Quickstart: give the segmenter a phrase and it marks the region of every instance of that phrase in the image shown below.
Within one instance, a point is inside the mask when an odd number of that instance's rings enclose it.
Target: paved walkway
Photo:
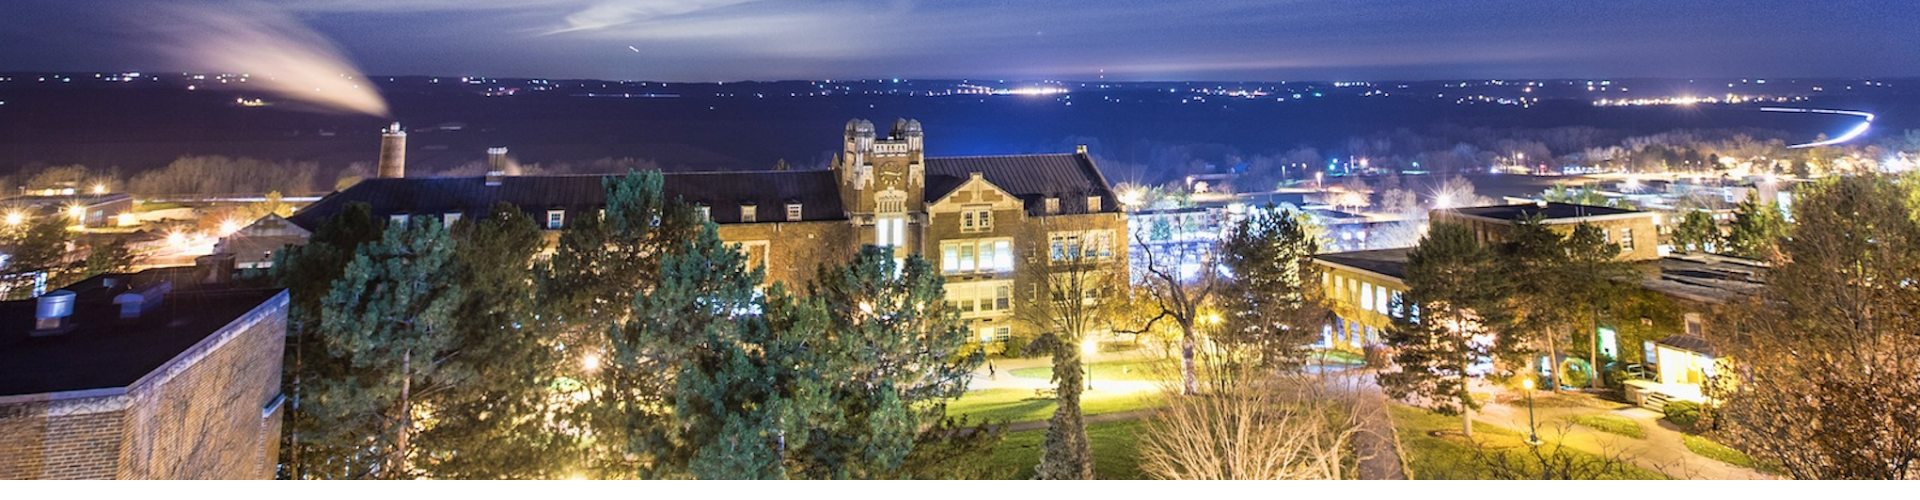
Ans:
[[[1358,460],[1358,477],[1363,480],[1404,480],[1408,478],[1404,469],[1395,429],[1387,407],[1388,398],[1374,381],[1372,373],[1356,375],[1364,378],[1359,384],[1360,392],[1355,410],[1362,420],[1358,431],[1353,438]]]
[[[1681,432],[1662,419],[1663,415],[1643,408],[1601,400],[1589,395],[1575,393],[1552,396],[1558,400],[1553,407],[1535,406],[1539,437],[1544,440],[1557,440],[1574,449],[1604,456],[1617,456],[1639,467],[1679,479],[1773,479],[1769,475],[1699,455],[1686,448]],[[1579,415],[1611,415],[1632,419],[1640,424],[1646,435],[1645,440],[1609,433],[1570,423],[1567,418]],[[1487,404],[1474,420],[1527,433],[1527,404],[1522,400],[1511,404]]]

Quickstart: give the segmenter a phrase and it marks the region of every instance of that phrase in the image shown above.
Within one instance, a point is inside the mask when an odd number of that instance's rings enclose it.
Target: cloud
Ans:
[[[753,0],[627,0],[595,3],[564,18],[564,26],[543,33],[549,35],[573,32],[598,30],[640,22],[720,8],[746,3]]]

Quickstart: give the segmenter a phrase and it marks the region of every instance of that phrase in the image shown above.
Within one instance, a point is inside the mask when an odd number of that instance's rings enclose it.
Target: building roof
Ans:
[[[605,208],[604,180],[614,175],[502,176],[499,186],[488,186],[484,177],[412,178],[369,178],[343,191],[332,194],[298,212],[288,220],[311,231],[349,203],[360,202],[372,205],[376,218],[397,214],[440,214],[458,212],[469,215],[481,215],[501,200],[520,207],[536,220],[545,220],[544,210],[561,209],[574,214]],[[717,223],[739,223],[742,213],[736,208],[750,203],[756,206],[756,220],[766,222],[785,222],[785,203],[802,203],[802,220],[845,220],[835,176],[830,170],[762,171],[663,173],[663,192],[687,202],[715,207],[710,216]]]
[[[1071,214],[1088,213],[1085,198],[1091,196],[1103,197],[1100,212],[1116,212],[1120,210],[1119,203],[1111,188],[1089,157],[1083,154],[1048,154],[926,158],[926,201],[936,200],[952,192],[970,179],[971,173],[980,172],[985,180],[1023,201],[1030,214],[1045,214],[1044,199],[1052,197],[1061,199],[1059,213]]]
[[[1405,268],[1411,248],[1372,250],[1336,253],[1318,255],[1313,258],[1319,261],[1354,268],[1390,277],[1405,282]]]
[[[1603,216],[1646,213],[1639,211],[1600,206],[1579,205],[1553,202],[1549,202],[1543,206],[1539,204],[1520,204],[1446,209],[1462,215],[1501,220],[1511,222],[1517,222],[1526,218],[1538,215],[1549,221],[1560,219],[1576,219]]]
[[[1717,351],[1706,339],[1696,336],[1681,334],[1667,337],[1656,342],[1656,344],[1674,348],[1699,353],[1711,357],[1718,357]]]
[[[1665,257],[1642,268],[1642,284],[1644,288],[1673,297],[1705,303],[1723,303],[1736,298],[1755,295],[1765,287],[1762,275],[1768,267],[1759,262],[1731,257],[1707,254],[1686,254]]]
[[[35,324],[37,299],[0,302],[0,397],[129,387],[216,332],[261,307],[272,307],[282,289],[203,288],[192,290],[177,289],[164,297],[159,308],[127,323],[119,320],[119,306],[113,303],[115,297],[129,289],[165,279],[182,283],[191,282],[191,268],[155,269],[135,275],[110,275],[92,278],[65,289],[77,292],[71,320],[76,326],[70,331],[59,335],[31,337]]]

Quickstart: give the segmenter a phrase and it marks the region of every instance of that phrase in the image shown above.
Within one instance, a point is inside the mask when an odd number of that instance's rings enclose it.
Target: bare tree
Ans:
[[[1164,398],[1169,404],[1147,424],[1141,438],[1140,465],[1144,472],[1163,479],[1267,480],[1274,479],[1355,479],[1354,474],[1342,466],[1350,462],[1354,442],[1363,422],[1385,407],[1359,404],[1361,379],[1351,375],[1309,375],[1269,370],[1245,370],[1229,368],[1255,353],[1245,345],[1209,342],[1199,359],[1206,365],[1202,394]],[[1163,390],[1170,395],[1185,393],[1185,381],[1166,374]]]
[[[1137,264],[1143,276],[1133,290],[1145,310],[1146,319],[1134,333],[1149,332],[1161,320],[1171,320],[1181,331],[1182,395],[1198,394],[1198,382],[1195,371],[1196,346],[1199,339],[1198,327],[1203,321],[1209,325],[1221,322],[1219,315],[1204,310],[1213,295],[1225,285],[1225,278],[1220,271],[1217,252],[1207,251],[1191,254],[1158,252],[1150,244],[1141,247],[1142,262]]]

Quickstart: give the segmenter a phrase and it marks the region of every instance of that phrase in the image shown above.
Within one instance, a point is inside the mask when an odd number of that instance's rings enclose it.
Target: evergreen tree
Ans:
[[[1687,210],[1671,233],[1674,248],[1683,252],[1705,252],[1724,251],[1725,238],[1710,213],[1703,210]]]
[[[289,247],[275,254],[275,263],[269,270],[278,286],[286,288],[289,294],[288,335],[283,364],[283,392],[289,396],[291,404],[283,430],[280,463],[284,465],[278,477],[296,479],[338,477],[357,452],[355,444],[319,441],[312,439],[320,430],[320,423],[305,407],[307,381],[330,377],[344,377],[349,372],[344,362],[327,355],[323,337],[319,334],[321,303],[335,281],[342,276],[353,255],[360,246],[380,240],[379,228],[372,219],[369,205],[352,202],[321,225],[305,245]]]
[[[1728,253],[1739,257],[1765,261],[1769,261],[1779,256],[1778,245],[1787,232],[1789,225],[1781,211],[1771,204],[1760,200],[1756,193],[1749,193],[1748,198],[1736,206],[1734,217],[1727,239]]]
[[[1587,340],[1592,375],[1589,379],[1590,387],[1598,388],[1604,385],[1604,364],[1601,359],[1598,328],[1600,311],[1607,305],[1617,301],[1637,285],[1637,277],[1629,264],[1618,259],[1621,253],[1619,245],[1610,243],[1606,234],[1596,226],[1582,222],[1562,241],[1568,256],[1565,267],[1555,270],[1555,281],[1562,289],[1561,296],[1565,298],[1567,307],[1586,329],[1578,338]]]
[[[1495,248],[1499,252],[1498,267],[1501,278],[1494,284],[1499,301],[1498,306],[1483,308],[1483,321],[1501,334],[1496,338],[1495,352],[1508,366],[1526,365],[1530,376],[1540,355],[1557,353],[1560,346],[1566,345],[1570,329],[1566,326],[1573,321],[1573,311],[1567,306],[1562,286],[1556,279],[1558,270],[1567,268],[1569,257],[1564,244],[1564,237],[1545,223],[1542,216],[1535,214],[1514,223],[1507,238]],[[1549,390],[1558,390],[1561,373],[1557,367],[1551,367]]]
[[[24,285],[17,285],[9,291],[7,299],[12,300],[29,298],[34,290],[32,278],[24,276],[44,272],[47,280],[46,289],[50,291],[64,285],[59,282],[68,266],[67,251],[72,239],[66,218],[61,216],[41,216],[31,220],[25,230],[8,238],[12,251],[5,263],[4,274],[13,275],[22,275]]]
[[[1378,374],[1379,383],[1388,395],[1401,400],[1417,402],[1441,414],[1463,416],[1463,433],[1471,436],[1471,412],[1481,406],[1470,391],[1471,369],[1489,356],[1492,343],[1477,311],[1497,298],[1495,282],[1499,278],[1492,252],[1478,243],[1471,231],[1464,226],[1443,223],[1434,225],[1410,255],[1405,268],[1408,291],[1402,297],[1408,313],[1394,319],[1386,334],[1386,342],[1396,350],[1393,356],[1394,369]]]
[[[427,458],[415,464],[428,476],[447,479],[538,478],[564,477],[573,458],[573,437],[557,423],[554,403],[562,359],[552,338],[537,327],[532,268],[534,257],[544,249],[544,242],[535,222],[517,207],[501,201],[482,218],[462,220],[452,228],[455,244],[453,277],[463,293],[453,316],[458,355],[448,357],[437,376],[445,389],[431,397],[435,417],[423,427],[417,445]]]
[[[423,403],[427,395],[444,390],[446,360],[460,349],[454,313],[464,296],[455,274],[454,243],[437,219],[424,217],[388,227],[379,242],[362,245],[321,303],[320,330],[328,355],[344,361],[348,376],[310,380],[312,393],[305,406],[317,417],[316,440],[332,442],[352,451],[341,463],[328,463],[340,473],[334,477],[409,478],[421,472],[415,463],[426,456],[412,442],[422,429],[420,418],[430,419],[437,408]]]
[[[1312,343],[1331,314],[1323,303],[1318,269],[1310,260],[1319,251],[1319,246],[1304,216],[1270,206],[1263,210],[1255,210],[1235,225],[1221,244],[1221,262],[1230,277],[1219,296],[1220,308],[1224,313],[1224,326],[1216,341],[1242,345],[1255,357],[1246,361],[1253,367],[1293,371],[1305,365],[1305,346]]]
[[[79,276],[80,279],[106,273],[122,273],[131,271],[137,258],[130,250],[124,237],[116,237],[103,244],[93,245],[87,258],[84,263],[83,269]]]
[[[816,376],[825,381],[825,413],[813,421],[804,444],[793,446],[791,474],[805,478],[965,478],[966,469],[984,459],[998,439],[984,424],[968,429],[965,421],[947,418],[945,404],[965,392],[973,370],[985,361],[983,352],[969,348],[970,335],[956,308],[945,300],[944,280],[937,268],[916,254],[896,263],[888,249],[868,245],[849,264],[821,269],[808,291],[828,321],[825,331],[804,340],[818,354]],[[786,329],[805,322],[788,319],[776,323]],[[789,309],[773,301],[773,312]],[[796,333],[811,334],[811,329],[797,328]]]

